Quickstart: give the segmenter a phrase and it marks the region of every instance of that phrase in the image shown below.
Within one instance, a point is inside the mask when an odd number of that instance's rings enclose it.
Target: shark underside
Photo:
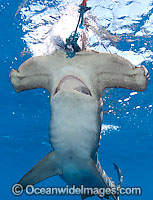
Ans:
[[[149,75],[147,69],[143,66],[137,67],[122,57],[112,54],[100,53],[92,51],[82,51],[72,58],[66,58],[65,53],[63,52],[55,52],[54,54],[47,56],[33,57],[23,63],[18,70],[12,70],[10,76],[14,89],[18,92],[30,89],[41,88],[47,89],[50,93],[51,114],[50,127],[50,141],[53,151],[44,158],[25,175],[23,177],[19,182],[24,188],[29,184],[33,185],[43,180],[52,176],[58,175],[69,185],[74,185],[78,187],[84,184],[84,187],[109,188],[114,188],[119,189],[121,185],[123,177],[119,168],[114,164],[119,176],[119,183],[117,186],[112,179],[108,177],[104,170],[102,169],[98,160],[98,149],[100,141],[100,137],[102,116],[102,106],[101,93],[106,88],[123,88],[140,91],[144,91],[146,89]],[[109,198],[118,199],[118,195],[111,193],[109,195],[105,195],[104,198]],[[82,199],[93,195],[91,194],[82,194]],[[96,194],[101,198],[103,197],[99,194]]]

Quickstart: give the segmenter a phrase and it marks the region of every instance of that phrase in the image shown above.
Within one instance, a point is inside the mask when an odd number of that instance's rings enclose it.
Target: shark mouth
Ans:
[[[58,93],[60,91],[73,91],[73,90],[77,91],[86,95],[92,96],[90,91],[86,84],[80,79],[77,77],[73,75],[68,75],[64,77],[60,80],[60,81],[54,93],[54,95]]]

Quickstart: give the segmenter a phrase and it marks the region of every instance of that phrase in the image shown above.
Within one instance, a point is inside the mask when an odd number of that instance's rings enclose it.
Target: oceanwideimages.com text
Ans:
[[[19,196],[23,194],[24,192],[28,195],[85,195],[97,195],[101,197],[112,195],[114,196],[119,195],[141,195],[142,193],[142,189],[139,187],[129,187],[123,188],[125,187],[117,188],[100,188],[84,187],[82,184],[81,187],[77,187],[74,185],[71,187],[67,185],[66,187],[36,187],[32,185],[28,185],[25,189],[25,191],[22,186],[23,185],[17,184],[16,184],[12,186],[12,192],[15,196]]]

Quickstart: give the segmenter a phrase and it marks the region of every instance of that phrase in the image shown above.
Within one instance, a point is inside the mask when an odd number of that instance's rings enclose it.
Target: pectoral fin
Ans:
[[[61,174],[61,171],[57,163],[55,154],[54,153],[53,151],[46,156],[39,162],[26,174],[23,177],[19,182],[23,187],[24,188],[26,188],[27,185],[33,185],[40,182],[41,181],[48,178],[52,176],[59,175]]]

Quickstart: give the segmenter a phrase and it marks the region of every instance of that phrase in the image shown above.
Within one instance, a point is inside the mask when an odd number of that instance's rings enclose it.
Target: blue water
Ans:
[[[153,177],[153,89],[152,85],[153,68],[152,64],[153,60],[153,46],[152,27],[153,5],[152,1],[141,0],[135,7],[136,0],[130,1],[123,1],[125,6],[120,5],[121,1],[104,1],[104,7],[102,1],[89,1],[89,4],[94,5],[94,2],[98,5],[93,12],[101,15],[100,21],[102,24],[104,17],[107,22],[107,14],[103,12],[99,13],[98,7],[111,13],[112,9],[115,16],[117,7],[121,6],[120,11],[122,15],[108,19],[109,23],[104,25],[107,30],[112,34],[116,30],[121,40],[117,42],[110,42],[107,48],[114,52],[113,47],[117,53],[129,58],[132,61],[140,64],[142,58],[142,63],[148,69],[150,76],[147,89],[143,92],[132,93],[133,91],[122,89],[113,89],[105,90],[103,95],[104,101],[104,110],[103,127],[101,145],[99,149],[99,159],[102,166],[110,176],[117,180],[116,173],[112,165],[113,162],[117,163],[122,170],[124,177],[123,186],[138,187],[142,188],[142,196],[121,196],[120,200],[147,200],[153,197],[152,181]],[[34,54],[31,48],[31,53],[21,57],[22,50],[29,45],[26,39],[24,40],[26,34],[22,25],[28,26],[30,22],[24,21],[23,14],[27,10],[20,12],[15,18],[15,14],[21,1],[4,0],[0,0],[0,65],[1,69],[0,82],[0,156],[0,173],[1,177],[0,190],[1,199],[19,199],[23,200],[32,199],[80,199],[80,196],[31,196],[23,195],[19,197],[15,197],[11,192],[11,186],[15,183],[33,166],[51,150],[49,143],[49,120],[50,116],[49,93],[43,89],[38,89],[19,93],[15,93],[9,79],[9,74],[12,68],[17,69],[21,63]],[[40,183],[39,186],[56,186],[60,187],[66,184],[58,177],[52,177]],[[47,7],[52,8],[56,7],[57,11],[63,1],[36,1],[34,5],[46,3],[45,8],[41,13],[45,12]],[[142,2],[145,2],[146,7],[135,17],[134,13],[142,9]],[[29,1],[24,8],[31,6]],[[117,24],[118,30],[112,27]],[[123,22],[126,17],[127,24]],[[132,13],[131,18],[127,16]],[[96,196],[91,199],[98,199]],[[129,55],[128,52],[134,52]],[[53,14],[51,9],[50,15]],[[132,9],[128,6],[133,6]],[[30,10],[31,14],[34,11]],[[36,27],[31,28],[36,29]]]

